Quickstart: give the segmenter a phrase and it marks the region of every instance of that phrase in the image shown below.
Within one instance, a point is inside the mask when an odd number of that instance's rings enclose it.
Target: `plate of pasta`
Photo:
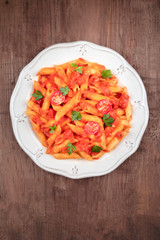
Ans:
[[[50,172],[76,179],[80,178],[104,175],[115,169],[137,150],[145,130],[147,126],[149,115],[146,92],[142,81],[137,72],[129,65],[125,59],[116,52],[108,48],[84,41],[79,42],[56,44],[40,52],[21,72],[11,98],[10,105],[10,111],[13,129],[16,139],[21,147],[39,167]]]

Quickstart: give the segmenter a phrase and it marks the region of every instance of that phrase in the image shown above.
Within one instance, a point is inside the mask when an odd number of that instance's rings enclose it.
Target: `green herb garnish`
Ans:
[[[91,149],[92,152],[96,152],[99,153],[102,149],[102,148],[96,145],[92,147],[94,148]]]
[[[80,113],[81,112],[76,111],[72,111],[71,116],[72,114],[72,121],[79,120],[80,121],[82,117]]]
[[[69,90],[70,89],[66,86],[64,87],[59,88],[59,89],[63,96],[66,96],[68,94]]]
[[[78,66],[77,64],[73,63],[70,65],[75,68]]]
[[[104,117],[102,118],[104,123],[106,124],[104,125],[111,127],[112,125],[110,124],[114,122],[114,118],[108,116],[111,116],[108,114],[106,114],[102,116]]]
[[[39,99],[43,98],[43,96],[41,92],[37,90],[36,91],[36,92],[31,95],[36,98],[34,99],[37,100],[41,100]]]
[[[56,129],[56,125],[48,127],[51,129],[50,132],[50,133],[54,133],[55,129]]]
[[[102,74],[102,78],[111,78],[112,77],[111,70],[104,70],[100,73]]]
[[[82,73],[82,69],[81,71],[82,67],[83,66],[80,66],[76,68],[77,73],[83,74]]]
[[[67,150],[69,155],[74,151],[72,150],[76,150],[76,147],[72,144],[69,142],[67,145]]]
[[[82,69],[81,71],[82,67],[82,66],[77,67],[79,66],[78,65],[74,63],[72,63],[71,66],[74,67],[76,72],[82,74]]]

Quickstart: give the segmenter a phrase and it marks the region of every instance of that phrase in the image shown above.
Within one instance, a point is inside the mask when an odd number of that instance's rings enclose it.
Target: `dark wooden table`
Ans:
[[[97,0],[62,0],[58,1],[40,0],[0,0],[0,49],[1,53],[0,62],[0,161],[1,174],[0,179],[0,207],[1,211],[0,218],[0,239],[5,240],[102,240],[160,240],[160,235],[160,140],[160,123],[159,119],[160,83],[159,77],[160,65],[160,0],[111,0],[107,1]],[[113,49],[122,54],[139,73],[147,90],[150,113],[150,121],[139,148],[136,153],[132,156],[113,172],[105,176],[78,180],[73,180],[46,172],[36,166],[33,162],[21,149],[17,143],[13,134],[9,112],[9,105],[10,97],[17,80],[20,71],[38,52],[52,44],[76,40],[87,40]]]

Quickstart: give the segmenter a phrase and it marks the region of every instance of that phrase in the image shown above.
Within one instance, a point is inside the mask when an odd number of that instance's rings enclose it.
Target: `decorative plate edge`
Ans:
[[[49,172],[55,173],[67,177],[74,179],[86,178],[88,177],[101,176],[113,171],[137,150],[139,146],[144,133],[146,128],[148,124],[149,116],[149,112],[147,98],[146,92],[142,81],[140,77],[136,71],[120,54],[109,48],[85,41],[76,41],[78,42],[65,43],[61,43],[53,45],[43,50],[28,64],[21,71],[11,97],[10,102],[10,113],[14,134],[17,141],[26,154],[40,167],[45,170]],[[37,158],[37,156],[38,152],[36,155],[32,153],[29,153],[25,146],[22,143],[18,137],[16,126],[14,123],[13,116],[17,117],[19,122],[20,121],[24,121],[24,117],[22,113],[19,117],[14,115],[13,106],[14,99],[19,88],[22,80],[22,76],[28,74],[26,70],[38,61],[39,58],[46,52],[53,48],[58,47],[67,47],[67,45],[71,46],[72,47],[78,45],[83,45],[87,44],[91,45],[94,49],[108,51],[113,53],[119,57],[122,61],[124,64],[125,68],[129,68],[136,76],[142,88],[142,91],[144,95],[143,97],[143,101],[141,101],[140,105],[144,107],[146,115],[145,122],[141,131],[135,141],[134,147],[132,149],[129,153],[127,153],[118,160],[116,164],[109,169],[103,172],[96,173],[96,172],[85,173],[80,174],[77,165],[74,164],[73,168],[72,166],[72,176],[70,172],[66,172],[62,170],[51,168],[51,169],[39,163],[38,159],[42,154],[40,153]],[[29,80],[25,79],[30,82],[32,79],[30,75]],[[124,67],[122,69],[124,72]]]

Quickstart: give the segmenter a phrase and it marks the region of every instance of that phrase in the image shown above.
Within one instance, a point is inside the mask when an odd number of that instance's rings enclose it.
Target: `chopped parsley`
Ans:
[[[112,77],[111,70],[104,70],[100,73],[102,74],[102,78],[111,78]]]
[[[64,87],[59,88],[59,89],[63,96],[66,96],[68,94],[69,90],[70,89],[66,86]]]
[[[114,118],[110,117],[110,115],[108,114],[103,115],[103,119],[102,117],[104,123],[106,124],[104,125],[111,127],[112,126],[111,122],[112,124],[114,122]]]
[[[99,153],[102,149],[102,148],[96,145],[94,146],[93,146],[91,150],[92,152],[96,152]]]
[[[82,117],[80,113],[81,112],[76,111],[72,111],[71,116],[72,114],[72,121],[79,120],[80,121]]]
[[[74,151],[72,150],[76,150],[76,147],[72,144],[69,142],[67,145],[67,150],[69,155]]]
[[[34,99],[37,100],[41,100],[39,99],[43,98],[43,96],[41,92],[37,90],[36,91],[36,92],[31,95],[36,98]]]
[[[74,63],[72,63],[71,66],[76,69],[74,70],[78,73],[82,74],[82,66],[77,67],[79,66],[78,65]]]
[[[55,129],[56,129],[56,125],[48,127],[51,129],[50,132],[50,133],[54,133]]]

